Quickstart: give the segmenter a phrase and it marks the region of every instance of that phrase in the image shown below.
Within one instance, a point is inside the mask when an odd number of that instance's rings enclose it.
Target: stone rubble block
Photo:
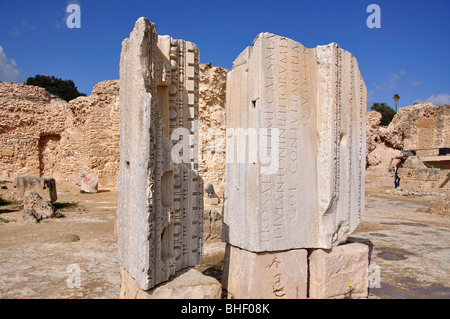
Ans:
[[[129,275],[127,271],[120,267],[120,272],[122,279],[120,290],[120,298],[123,299],[221,299],[222,289],[221,285],[216,279],[204,275],[193,267],[189,269],[181,272],[170,281],[162,284],[150,290],[146,291],[142,290],[136,283],[134,279]]]
[[[251,252],[228,244],[226,247],[224,272],[223,273],[222,282],[223,288],[227,290],[228,294],[228,298],[245,299],[305,299],[307,295],[308,271],[307,250],[303,249],[284,251],[259,253]]]
[[[51,202],[41,197],[38,193],[30,191],[26,191],[24,196],[23,205],[23,210],[22,212],[23,216],[23,220],[27,222],[31,221],[38,222],[44,219],[50,218],[61,217],[62,215],[53,205]]]
[[[369,246],[361,243],[347,243],[332,248],[328,250],[322,249],[316,249],[311,252],[309,258],[309,298],[316,299],[341,298],[366,298],[368,295],[368,277],[369,255]]]

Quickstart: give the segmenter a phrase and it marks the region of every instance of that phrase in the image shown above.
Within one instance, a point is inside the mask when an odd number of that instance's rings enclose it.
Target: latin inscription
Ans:
[[[263,124],[265,128],[278,128],[279,132],[279,168],[275,174],[260,174],[261,196],[260,217],[260,234],[259,241],[262,249],[268,248],[271,242],[283,241],[283,237],[289,224],[296,218],[299,207],[298,190],[299,185],[295,178],[288,179],[287,176],[299,174],[299,141],[301,125],[308,125],[311,114],[309,102],[309,89],[308,82],[311,75],[311,69],[308,63],[301,59],[304,48],[299,44],[284,38],[270,36],[266,38],[266,49],[264,53],[264,64],[265,72],[264,79]]]

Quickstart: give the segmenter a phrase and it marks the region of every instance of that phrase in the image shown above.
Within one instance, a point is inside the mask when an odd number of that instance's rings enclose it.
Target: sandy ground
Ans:
[[[0,207],[0,276],[0,298],[116,298],[119,292],[120,278],[117,263],[117,237],[114,231],[114,222],[117,204],[117,191],[105,190],[95,194],[81,194],[78,187],[73,187],[69,185],[57,185],[58,199],[56,203],[66,217],[55,219],[47,219],[38,224],[21,222],[22,216],[17,205]],[[79,270],[79,281],[75,280]]]
[[[19,204],[0,206],[0,298],[118,298],[120,279],[117,257],[117,237],[114,229],[117,200],[117,190],[103,190],[96,194],[80,194],[79,188],[73,185],[57,185],[58,191],[57,205],[64,214],[64,218],[45,220],[39,224],[23,223]],[[450,298],[450,222],[448,212],[429,213],[433,197],[402,196],[386,193],[384,189],[369,186],[366,191],[366,211],[360,224],[351,239],[366,243],[371,247],[371,269],[378,269],[381,288],[371,288],[369,298]],[[220,243],[207,243],[204,249],[205,255],[203,264],[196,268],[220,280],[223,263],[224,244]]]

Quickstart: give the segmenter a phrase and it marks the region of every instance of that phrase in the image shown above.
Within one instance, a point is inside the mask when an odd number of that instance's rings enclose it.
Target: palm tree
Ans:
[[[394,110],[397,112],[398,101],[400,98],[401,97],[397,94],[396,93],[393,97],[393,98],[395,102],[396,109]]]

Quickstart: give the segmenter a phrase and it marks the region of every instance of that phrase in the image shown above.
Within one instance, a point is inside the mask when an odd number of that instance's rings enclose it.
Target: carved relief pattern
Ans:
[[[335,196],[336,200],[339,200],[340,173],[340,150],[339,143],[340,145],[341,123],[341,116],[340,118],[341,112],[341,82],[342,68],[341,57],[341,52],[337,46],[335,46],[335,52],[334,52],[336,59],[336,75],[335,79],[336,83],[335,94],[335,104],[336,102],[335,109],[336,114],[335,116],[336,120],[335,133],[336,142],[335,144],[336,158],[334,167],[335,173]]]
[[[151,271],[158,267],[158,259],[156,258],[158,243],[155,235],[157,231],[156,223],[157,224],[155,216],[153,213],[156,198],[154,197],[155,187],[156,165],[156,151],[157,142],[156,138],[157,126],[157,119],[158,117],[155,99],[150,99],[150,135],[149,133],[150,142],[149,168],[148,173],[148,197],[147,201],[148,205],[149,223],[149,232],[148,236],[150,252],[149,268],[147,272],[150,282],[154,282],[156,279],[154,276],[154,271]],[[147,71],[146,78],[147,90],[150,90],[152,96],[156,96],[156,87],[154,84],[154,79],[151,73],[154,73],[154,69]],[[150,43],[150,56],[156,56],[156,45],[158,38],[154,25],[151,25],[152,31],[150,35],[151,36]],[[149,66],[154,68],[153,64],[149,63]]]
[[[199,54],[198,49],[193,43],[157,35],[155,26],[146,19],[141,18],[123,48],[121,60],[121,72],[125,77],[122,83],[126,83],[121,90],[121,107],[125,115],[121,121],[121,126],[128,137],[121,142],[121,153],[126,154],[130,153],[132,170],[122,165],[123,173],[119,181],[119,215],[118,222],[119,244],[119,262],[143,290],[147,290],[167,280],[179,270],[200,263],[202,257],[203,201],[201,180],[198,175],[198,164],[194,161],[187,163],[178,163],[172,156],[173,147],[187,135],[181,135],[177,140],[171,141],[172,133],[179,128],[186,129],[190,131],[189,141],[194,141],[194,124],[198,117],[198,82]],[[135,85],[134,82],[144,83],[144,87]],[[136,96],[140,97],[140,106],[136,102]],[[182,152],[191,150],[185,148],[183,143]],[[129,192],[129,188],[137,191]]]

